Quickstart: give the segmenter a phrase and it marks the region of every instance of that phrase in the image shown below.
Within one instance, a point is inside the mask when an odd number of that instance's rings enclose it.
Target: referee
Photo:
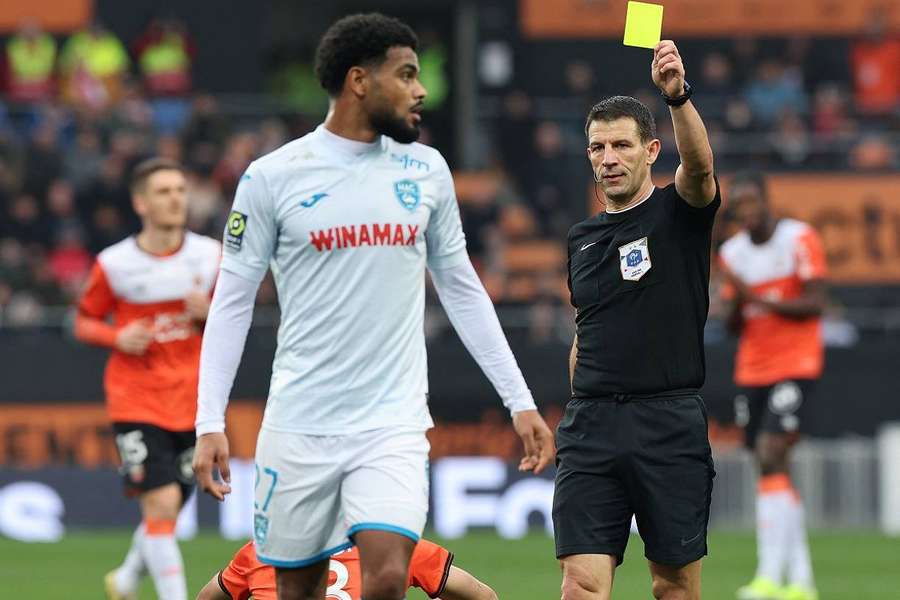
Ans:
[[[713,471],[705,408],[698,391],[705,378],[703,330],[707,315],[711,233],[714,217],[721,200],[713,169],[713,157],[703,122],[690,100],[691,88],[685,81],[683,62],[673,41],[663,40],[654,49],[651,76],[669,106],[681,162],[672,185],[655,188],[650,171],[661,150],[653,117],[647,107],[632,97],[616,96],[596,104],[587,116],[588,159],[606,199],[606,210],[572,227],[568,237],[568,279],[578,327],[570,358],[572,396],[557,432],[558,457],[553,512],[557,557],[562,561],[562,600],[608,600],[611,596],[614,568],[623,561],[632,515],[636,517],[651,572],[653,597],[668,600],[699,600],[701,559],[707,552],[706,538]]]

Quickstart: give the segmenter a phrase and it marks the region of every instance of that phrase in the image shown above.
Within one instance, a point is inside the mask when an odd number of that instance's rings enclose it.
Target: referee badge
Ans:
[[[620,270],[623,279],[629,281],[637,281],[650,270],[652,265],[649,250],[647,236],[640,239],[623,245],[618,247],[620,258]]]

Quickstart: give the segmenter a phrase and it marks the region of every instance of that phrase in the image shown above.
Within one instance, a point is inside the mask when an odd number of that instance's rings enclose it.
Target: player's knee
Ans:
[[[773,443],[767,443],[759,447],[757,454],[761,475],[765,476],[786,471],[787,463],[787,455],[786,448],[781,445]]]
[[[563,576],[561,588],[561,600],[609,600],[609,590],[604,590],[598,574],[593,573],[584,567],[563,563]]]
[[[395,565],[391,564],[372,570],[365,571],[363,575],[363,599],[368,600],[400,600],[405,597],[407,586],[407,579],[408,575],[407,568],[401,564]]]
[[[180,512],[182,497],[180,488],[176,484],[172,484],[163,487],[148,491],[141,495],[140,500],[142,514],[145,519],[160,520],[176,520]]]

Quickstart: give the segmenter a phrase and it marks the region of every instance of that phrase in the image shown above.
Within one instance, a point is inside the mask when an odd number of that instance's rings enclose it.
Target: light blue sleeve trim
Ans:
[[[420,536],[412,531],[398,526],[382,523],[368,522],[366,523],[360,523],[355,525],[350,528],[347,535],[351,539],[357,532],[365,530],[373,530],[390,532],[410,538],[415,542],[419,542]]]
[[[310,558],[294,561],[289,561],[273,559],[262,556],[257,551],[257,559],[264,564],[282,568],[299,568],[318,563],[337,553],[353,546],[352,542],[346,542],[338,546],[321,552]]]

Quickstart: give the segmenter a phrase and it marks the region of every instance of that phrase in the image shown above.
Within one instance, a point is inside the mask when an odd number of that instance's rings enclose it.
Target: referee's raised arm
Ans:
[[[683,63],[675,43],[670,40],[663,40],[656,45],[651,66],[652,79],[661,92],[672,116],[676,145],[682,162],[676,170],[675,181],[676,191],[689,204],[696,207],[705,207],[715,198],[715,183],[713,177],[713,156],[704,124],[698,112],[690,100],[692,90],[685,80],[685,71]]]

